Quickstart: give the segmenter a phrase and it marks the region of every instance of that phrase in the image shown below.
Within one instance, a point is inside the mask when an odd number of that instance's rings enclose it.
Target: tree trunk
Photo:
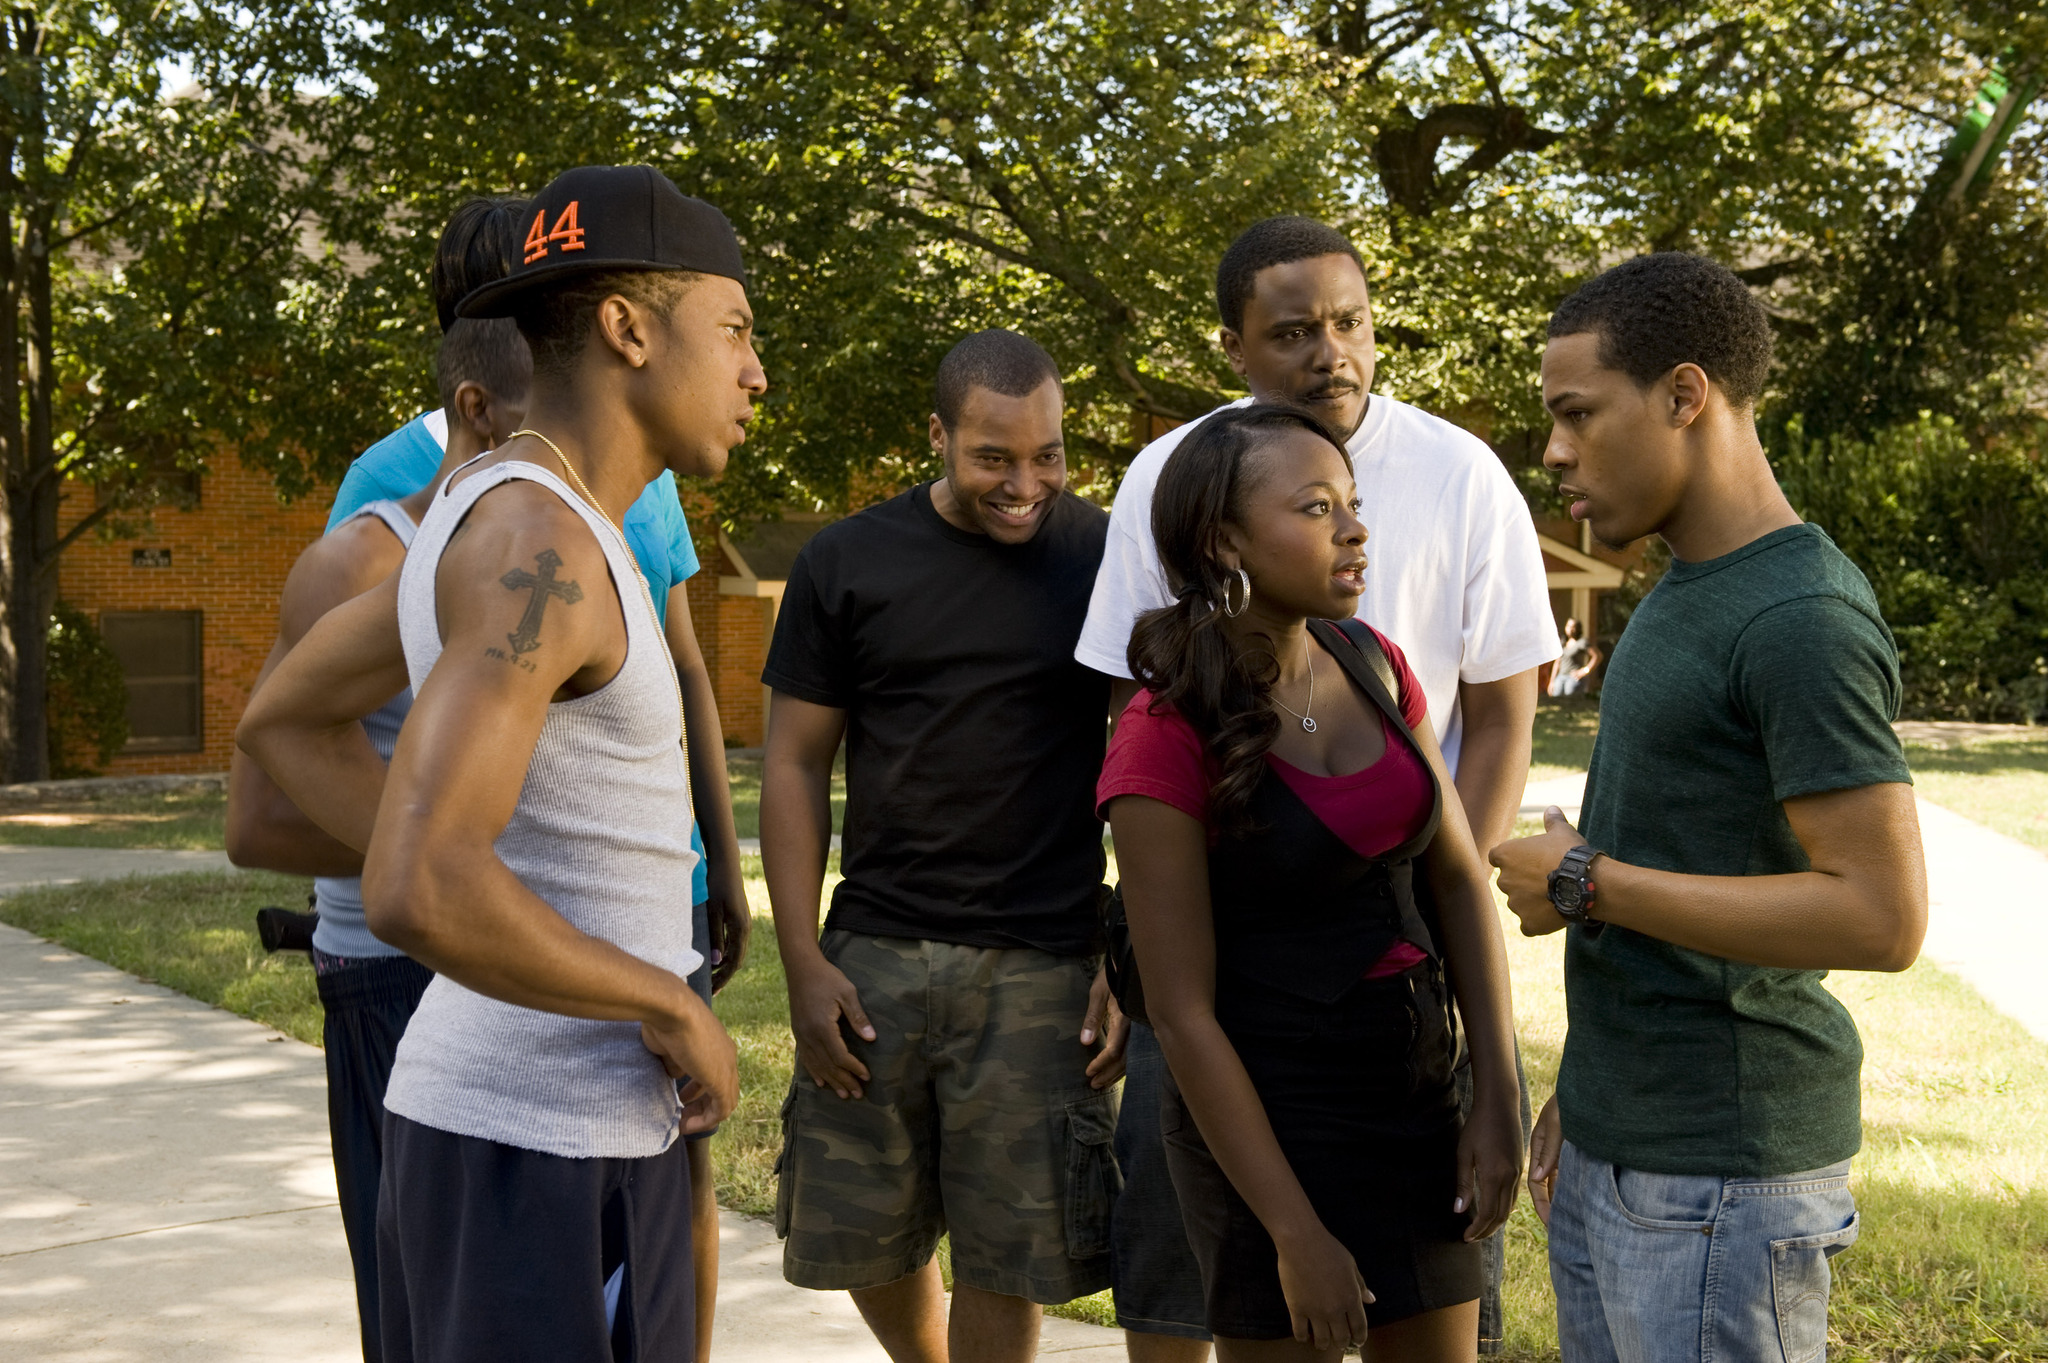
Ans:
[[[6,588],[0,591],[0,771],[13,772],[17,665],[14,624],[19,617],[14,607],[12,565],[18,560],[13,548],[12,515],[22,464],[19,310],[19,254],[14,243],[15,218],[6,206],[0,206],[0,583]]]
[[[18,171],[18,137],[10,135],[0,139],[0,773],[14,770],[17,658],[15,643],[17,615],[13,599],[13,566],[15,562],[12,513],[23,474],[20,349],[21,257],[17,239],[22,184]],[[0,40],[11,59],[18,50],[19,21],[15,18],[0,25]]]
[[[55,583],[56,505],[61,486],[56,476],[52,408],[54,375],[50,247],[53,212],[43,197],[48,174],[39,26],[32,16],[17,21],[15,39],[27,66],[27,116],[20,143],[20,169],[10,168],[9,182],[25,190],[19,208],[23,231],[15,265],[10,330],[18,324],[21,303],[26,301],[28,316],[25,363],[27,426],[10,466],[8,620],[13,656],[12,752],[8,768],[11,781],[42,780],[48,776],[47,683],[47,630]],[[7,425],[14,429],[19,402],[8,407]],[[4,357],[11,370],[17,351],[10,347]]]
[[[47,209],[31,208],[23,262],[29,309],[26,362],[28,420],[21,469],[21,491],[11,504],[13,537],[12,617],[15,653],[14,748],[10,779],[19,782],[48,778],[47,671],[47,632],[56,586],[57,512],[62,483],[56,474],[52,414],[54,367],[52,360],[53,318],[48,240],[50,224]]]

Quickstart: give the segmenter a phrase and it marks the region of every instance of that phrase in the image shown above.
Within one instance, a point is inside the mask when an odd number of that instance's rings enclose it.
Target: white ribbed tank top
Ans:
[[[673,663],[621,533],[552,473],[530,462],[508,461],[474,473],[436,496],[401,568],[398,612],[408,671],[417,694],[443,650],[436,603],[436,571],[450,538],[481,496],[513,478],[537,482],[575,509],[603,549],[627,627],[628,655],[619,672],[596,692],[550,705],[514,814],[494,847],[521,882],[575,927],[682,977],[703,959],[691,943],[692,822]],[[642,1157],[664,1151],[675,1139],[680,1108],[674,1082],[642,1043],[639,1024],[570,1018],[494,1000],[437,975],[401,1040],[385,1101],[388,1109],[425,1126],[566,1157]],[[583,608],[612,609],[597,585],[586,583]],[[556,603],[548,614],[578,607]]]

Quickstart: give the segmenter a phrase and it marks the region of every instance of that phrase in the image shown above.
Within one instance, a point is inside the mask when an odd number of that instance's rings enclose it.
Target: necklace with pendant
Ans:
[[[1317,724],[1308,712],[1313,706],[1314,675],[1312,646],[1305,632],[1304,636],[1305,658],[1308,668],[1308,694],[1304,710],[1299,712],[1295,711],[1276,696],[1271,697],[1274,703],[1298,719],[1303,730],[1312,734],[1317,731]]]

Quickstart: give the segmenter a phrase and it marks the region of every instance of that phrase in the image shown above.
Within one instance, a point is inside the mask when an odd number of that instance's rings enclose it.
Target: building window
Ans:
[[[105,612],[101,618],[101,630],[126,675],[131,734],[125,753],[200,751],[203,747],[202,714],[202,611],[152,611],[148,612]]]

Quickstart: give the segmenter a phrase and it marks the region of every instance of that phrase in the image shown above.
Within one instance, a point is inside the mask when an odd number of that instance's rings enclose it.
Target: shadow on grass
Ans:
[[[2048,734],[2040,737],[1987,739],[1940,746],[1913,744],[1907,750],[1915,772],[1933,772],[1975,775],[2001,775],[2022,772],[2048,773]]]
[[[224,845],[225,794],[218,790],[177,790],[156,795],[73,802],[56,802],[0,809],[0,844],[63,847],[218,849]]]
[[[1835,1357],[1921,1363],[1943,1360],[2048,1358],[2048,1197],[2037,1191],[1987,1194],[1954,1187],[1931,1189],[1896,1180],[1858,1178],[1852,1182],[1865,1228],[1857,1245],[1834,1261],[1835,1288],[1830,1315]]]

